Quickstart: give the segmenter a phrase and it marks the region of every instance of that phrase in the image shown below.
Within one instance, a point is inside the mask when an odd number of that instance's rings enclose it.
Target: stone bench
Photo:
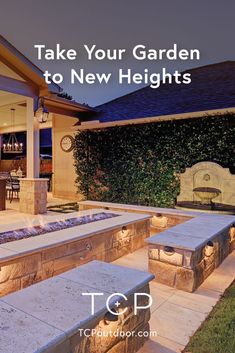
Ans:
[[[204,214],[169,229],[145,240],[149,245],[149,271],[155,275],[155,280],[165,284],[185,291],[192,292],[203,282],[224,259],[234,247],[235,243],[235,236],[234,228],[230,228],[235,222],[235,217],[231,216],[214,215]]]
[[[95,201],[91,201],[87,200],[78,202],[79,206],[79,210],[84,211],[82,210],[97,209],[99,208],[114,211],[118,211],[135,213],[142,214],[148,214],[152,216],[151,225],[151,234],[155,234],[191,219],[200,215],[204,213],[196,211],[189,211],[181,210],[166,208],[153,207],[136,205],[114,203]]]
[[[27,288],[1,298],[0,303],[0,353],[89,353],[107,353],[125,352],[132,353],[137,352],[148,338],[135,336],[127,337],[113,336],[109,333],[133,331],[137,332],[144,331],[149,332],[150,308],[140,310],[134,316],[134,293],[149,293],[149,282],[154,278],[151,274],[98,261],[93,261],[80,267],[39,283]],[[117,317],[109,314],[106,304],[106,300],[112,293],[121,293],[127,297],[127,301],[120,301],[121,305],[116,310],[123,311],[127,307],[126,312]],[[91,314],[91,296],[84,296],[83,293],[93,293],[104,293],[104,295],[95,297],[94,315]],[[149,298],[143,295],[139,298],[138,305],[147,306]],[[103,338],[99,334],[89,337],[85,337],[90,333],[89,329],[95,329],[99,332],[103,332]],[[113,309],[119,297],[117,295],[110,300],[110,305]]]

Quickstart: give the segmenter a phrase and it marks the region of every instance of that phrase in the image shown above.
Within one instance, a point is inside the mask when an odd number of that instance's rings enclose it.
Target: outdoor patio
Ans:
[[[150,353],[154,352],[163,353],[180,353],[186,345],[193,334],[199,327],[206,318],[225,290],[232,282],[235,277],[235,252],[232,252],[223,262],[203,283],[194,293],[188,293],[162,284],[155,281],[150,283],[150,292],[153,298],[153,304],[151,309],[150,330],[157,332],[157,336],[150,338],[139,352],[142,353]],[[64,214],[50,211],[43,215],[31,215],[18,212],[18,201],[14,200],[11,204],[7,205],[12,209],[0,212],[0,224],[2,229],[7,229],[19,227],[25,224],[33,224],[49,222],[53,220],[59,221],[73,216],[77,213]],[[148,251],[147,247],[141,247],[140,249],[121,257],[112,263],[118,265],[137,270],[148,272]],[[48,205],[66,203],[68,200],[53,198],[49,192],[48,197]],[[26,250],[26,243],[22,241],[19,251]],[[30,246],[38,247],[39,242],[37,241],[30,242]],[[64,230],[59,237],[62,236],[62,239],[69,239]],[[49,236],[48,240],[51,245],[51,239]]]
[[[204,282],[194,293],[189,293],[155,282],[150,282],[150,292],[153,298],[153,304],[151,309],[150,330],[157,332],[157,336],[149,339],[139,353],[150,353],[154,352],[163,353],[180,353],[188,342],[190,338],[206,318],[225,290],[232,282],[235,276],[235,252],[232,252],[224,261]],[[11,225],[14,229],[18,225],[27,224],[30,222],[37,224],[37,222],[48,222],[54,219],[61,220],[69,217],[73,217],[73,213],[65,215],[60,213],[52,212],[48,212],[44,215],[24,215],[17,211],[17,200],[11,204],[11,210],[7,210],[0,213],[0,224],[2,229]],[[138,250],[124,256],[113,262],[114,264],[141,271],[148,271],[148,250],[145,246]],[[59,199],[55,199],[49,194],[48,200],[50,204],[63,203],[67,200]],[[22,244],[20,248],[25,250],[24,240]],[[38,241],[34,243],[37,247]]]
[[[64,204],[73,202],[73,201],[63,198],[61,198],[53,197],[52,193],[48,191],[47,196],[47,207],[51,206],[56,205]],[[7,198],[6,203],[6,211],[10,211],[11,210],[19,212],[19,208],[20,204],[18,199],[13,198],[12,202],[10,202]],[[1,212],[0,215],[1,217]]]
[[[159,283],[153,282],[150,283],[150,291],[153,298],[152,315],[150,321],[150,329],[157,332],[159,336],[151,338],[138,353],[179,353],[184,349],[190,338],[206,318],[223,293],[234,280],[235,276],[235,252],[233,252],[227,258],[204,282],[194,293],[187,293],[167,286]],[[130,268],[134,268],[139,270],[148,271],[148,259],[147,248],[144,248],[117,260],[113,263]]]
[[[192,70],[192,75],[195,80],[194,95],[187,88],[179,92],[176,87],[166,96],[166,89],[152,90],[147,87],[99,106],[98,110],[76,102],[55,83],[46,84],[43,72],[0,35],[0,191],[0,311],[2,316],[0,353],[14,353],[19,344],[19,352],[72,353],[180,353],[231,283],[235,277],[235,196],[233,192],[235,183],[233,154],[234,150],[234,102],[231,98],[231,86],[234,82],[231,72],[235,72],[235,62],[220,63]],[[87,293],[95,288],[107,295],[125,293],[127,300],[127,311],[117,320],[100,300],[95,316],[90,314],[90,303],[83,298],[82,289]],[[143,345],[147,338],[106,339],[81,337],[76,331],[82,327],[122,329],[126,332],[149,331],[156,333]],[[149,294],[149,287],[153,302],[151,308],[134,316],[134,295],[139,292]],[[45,148],[42,136],[47,128],[50,136],[49,143]],[[217,88],[214,97],[211,91],[212,82]],[[43,158],[42,149],[48,148],[47,158]],[[48,176],[52,179],[48,186]]]

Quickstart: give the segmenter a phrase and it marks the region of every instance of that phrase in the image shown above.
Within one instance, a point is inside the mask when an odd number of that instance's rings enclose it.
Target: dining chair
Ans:
[[[15,176],[12,176],[9,172],[9,175],[6,184],[6,188],[7,198],[9,198],[10,204],[15,196],[16,199],[19,199],[20,183],[19,178]]]

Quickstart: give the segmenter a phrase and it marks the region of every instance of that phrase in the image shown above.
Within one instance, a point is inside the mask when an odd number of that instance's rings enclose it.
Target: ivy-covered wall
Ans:
[[[211,161],[216,162],[225,167],[229,167],[231,172],[235,172],[235,115],[227,114],[227,115],[186,120],[107,128],[103,130],[92,130],[82,131],[77,134],[74,155],[78,189],[87,199],[105,201],[156,206],[167,207],[174,206],[179,189],[179,173],[184,172],[185,168],[201,161]]]

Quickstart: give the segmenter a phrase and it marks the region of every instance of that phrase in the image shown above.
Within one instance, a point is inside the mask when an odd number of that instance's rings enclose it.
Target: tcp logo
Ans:
[[[127,309],[127,307],[126,307],[122,310],[117,310],[117,311],[113,309],[114,305],[117,309],[121,306],[121,302],[129,301],[128,300],[128,299],[124,294],[120,293],[112,293],[106,300],[106,307],[108,311],[109,312],[113,315],[117,315],[115,316],[121,315],[125,313]],[[138,315],[138,310],[145,310],[151,307],[153,301],[151,295],[146,293],[134,293],[134,315]],[[83,296],[90,296],[91,298],[91,315],[94,315],[95,311],[95,298],[98,296],[102,296],[105,294],[101,292],[92,292],[90,293],[82,293]],[[141,298],[145,298],[148,297],[148,301],[147,305],[137,305]],[[118,298],[115,302],[114,299],[115,297],[119,297]]]

